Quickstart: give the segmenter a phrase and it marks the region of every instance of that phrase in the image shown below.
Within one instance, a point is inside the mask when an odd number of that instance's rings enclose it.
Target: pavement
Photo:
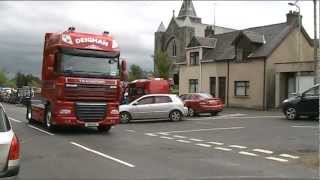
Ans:
[[[61,129],[53,133],[48,132],[39,124],[28,124],[25,118],[26,109],[20,106],[4,104],[6,111],[21,142],[21,170],[17,179],[132,179],[319,179],[319,172],[318,158],[319,154],[319,122],[315,120],[303,119],[292,121],[286,120],[280,111],[258,111],[242,109],[226,109],[217,116],[212,117],[204,115],[200,117],[194,117],[180,122],[158,121],[138,121],[113,127],[109,133],[101,133],[91,128],[75,129],[71,128]]]

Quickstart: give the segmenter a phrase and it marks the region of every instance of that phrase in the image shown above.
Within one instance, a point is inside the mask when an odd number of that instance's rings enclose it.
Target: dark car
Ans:
[[[200,113],[211,113],[212,116],[216,115],[223,110],[224,106],[224,105],[220,99],[212,97],[210,94],[202,93],[191,93],[187,94],[184,94],[180,95],[180,97],[184,102],[186,107],[188,107],[188,115],[191,116],[195,116],[199,114]]]
[[[319,116],[319,86],[320,84],[318,84],[313,87],[307,90],[300,95],[297,95],[287,99],[282,102],[282,109],[288,120],[293,120],[299,118],[299,116],[307,116],[311,118],[315,118]]]

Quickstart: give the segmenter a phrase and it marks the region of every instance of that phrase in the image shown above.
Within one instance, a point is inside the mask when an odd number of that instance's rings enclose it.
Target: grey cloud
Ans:
[[[81,22],[75,22],[71,17],[67,17],[64,15],[65,11],[64,6],[71,6],[76,2],[34,2],[30,3],[26,2],[0,2],[0,19],[1,24],[0,31],[0,37],[1,41],[0,46],[0,68],[4,68],[8,72],[14,73],[19,71],[25,73],[32,73],[39,76],[41,72],[41,68],[43,41],[45,32],[57,32],[65,30],[70,25],[75,25],[82,31],[94,32],[103,31],[94,27],[89,27],[85,24]],[[116,37],[121,47],[122,53],[122,57],[127,58],[130,64],[139,64],[144,68],[150,70],[154,67],[150,56],[153,51],[153,47],[146,47],[145,42],[136,39],[135,32],[117,34]]]

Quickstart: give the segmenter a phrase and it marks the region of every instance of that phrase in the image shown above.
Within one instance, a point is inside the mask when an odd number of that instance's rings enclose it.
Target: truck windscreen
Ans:
[[[60,56],[58,66],[58,72],[70,75],[91,76],[97,76],[118,77],[119,75],[119,68],[118,63],[119,59],[116,57],[104,57],[84,56],[80,56],[71,54],[67,54],[62,53]]]

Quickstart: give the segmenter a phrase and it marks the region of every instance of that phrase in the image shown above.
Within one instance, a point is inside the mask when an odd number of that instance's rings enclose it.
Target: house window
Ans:
[[[248,48],[242,48],[238,47],[237,50],[236,54],[237,60],[246,60],[251,53],[251,50]]]
[[[235,96],[248,96],[249,82],[250,81],[235,81],[234,92]]]
[[[172,48],[172,56],[175,57],[176,57],[177,53],[176,41],[174,40],[173,39]]]
[[[189,92],[192,93],[196,93],[198,90],[198,79],[190,79],[189,82]]]
[[[199,63],[199,52],[191,52],[190,55],[190,65],[198,65]]]

